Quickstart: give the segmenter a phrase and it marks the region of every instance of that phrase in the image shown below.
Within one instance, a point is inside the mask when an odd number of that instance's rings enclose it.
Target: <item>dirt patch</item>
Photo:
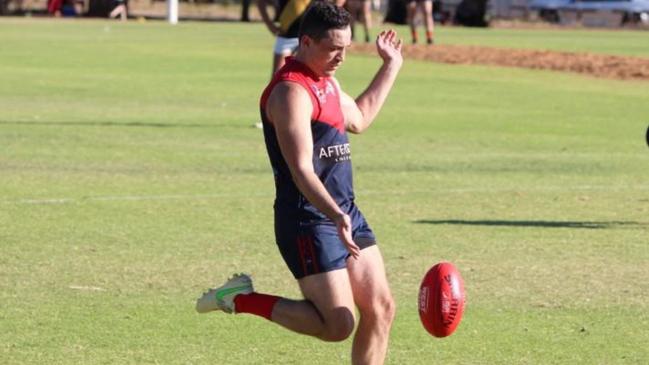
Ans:
[[[402,53],[406,58],[451,64],[486,65],[573,72],[599,77],[628,80],[649,80],[649,59],[625,56],[578,53],[538,50],[508,49],[477,46],[439,45],[432,46],[418,45],[405,45]],[[355,52],[376,54],[375,46],[366,44],[356,44],[351,49]]]

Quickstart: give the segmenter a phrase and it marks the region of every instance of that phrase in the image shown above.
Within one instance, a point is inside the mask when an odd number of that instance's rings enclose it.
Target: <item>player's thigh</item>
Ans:
[[[408,14],[408,15],[412,16],[416,10],[417,8],[417,2],[413,0],[409,1],[408,1],[406,6]]]
[[[410,2],[407,8],[407,15],[411,26],[415,26],[416,24],[416,20],[418,11],[418,3],[414,1],[413,1],[411,2]]]
[[[273,73],[280,69],[280,68],[284,66],[286,58],[291,54],[279,54],[273,53]]]
[[[354,299],[349,276],[347,270],[343,269],[339,269],[312,275],[306,276],[298,280],[299,286],[305,298],[313,303],[323,317],[324,322],[335,321],[350,321],[354,324]]]
[[[360,256],[356,261],[352,258],[348,259],[348,271],[349,275],[355,302],[361,312],[369,310],[375,310],[377,306],[390,311],[394,310],[394,303],[385,270],[383,258],[378,246],[374,245],[362,250]]]
[[[427,15],[432,14],[433,6],[433,1],[431,0],[425,0],[420,2],[422,9],[423,13]]]
[[[348,0],[346,3],[346,5],[348,9],[348,11],[354,15],[356,15],[354,13],[360,9],[362,4],[361,0]]]
[[[369,16],[371,16],[371,1],[369,0],[364,0],[362,3],[362,8],[364,15]]]

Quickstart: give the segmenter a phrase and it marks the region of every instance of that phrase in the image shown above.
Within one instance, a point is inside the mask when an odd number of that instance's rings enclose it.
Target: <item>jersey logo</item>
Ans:
[[[348,161],[351,160],[351,152],[349,143],[343,143],[345,144],[331,145],[320,148],[319,159],[323,159],[332,160],[336,162]]]
[[[320,102],[321,103],[325,103],[327,98],[328,93],[329,94],[334,94],[334,88],[330,81],[326,81],[326,84],[324,89],[320,89],[315,85],[311,85],[311,87],[314,93]]]

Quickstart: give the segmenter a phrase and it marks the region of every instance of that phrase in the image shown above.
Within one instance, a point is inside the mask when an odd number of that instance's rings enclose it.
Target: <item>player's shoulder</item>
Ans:
[[[307,121],[307,115],[313,117],[314,108],[312,99],[307,90],[301,85],[297,83],[289,81],[281,81],[276,84],[267,99],[265,105],[263,105],[270,120],[280,120],[284,119],[288,116],[304,116]]]
[[[279,80],[275,85],[269,96],[268,101],[270,103],[287,104],[304,102],[311,100],[306,86],[292,80]]]

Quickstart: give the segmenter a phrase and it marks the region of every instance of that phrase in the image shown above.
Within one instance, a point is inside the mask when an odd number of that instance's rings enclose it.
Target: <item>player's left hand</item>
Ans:
[[[402,40],[397,38],[397,34],[395,30],[391,29],[386,31],[382,31],[377,37],[376,44],[378,53],[381,58],[386,62],[391,62],[395,63],[399,66],[403,63],[403,58],[401,53],[402,45]]]
[[[343,243],[346,247],[350,254],[354,259],[358,259],[360,253],[360,249],[353,240],[352,235],[352,226],[351,219],[348,214],[343,214],[335,220],[339,237]]]

